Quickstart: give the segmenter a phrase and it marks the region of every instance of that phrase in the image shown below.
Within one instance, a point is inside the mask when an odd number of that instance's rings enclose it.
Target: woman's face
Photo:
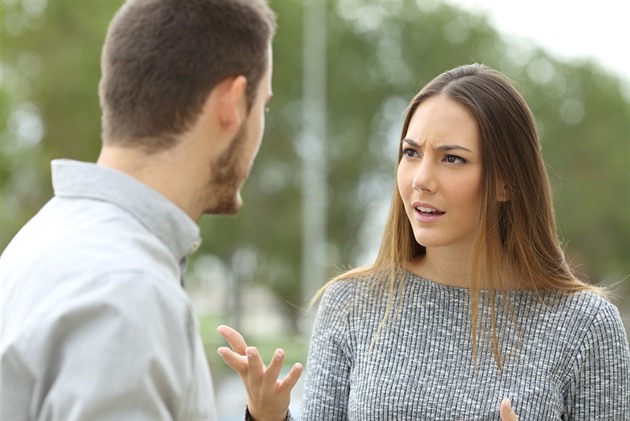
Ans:
[[[436,96],[424,101],[415,111],[409,123],[408,129],[401,144],[402,156],[398,168],[397,177],[399,192],[408,218],[411,224],[416,241],[427,249],[427,254],[433,248],[446,248],[467,253],[471,250],[474,236],[480,220],[482,189],[482,171],[480,138],[478,125],[464,107],[445,96]]]

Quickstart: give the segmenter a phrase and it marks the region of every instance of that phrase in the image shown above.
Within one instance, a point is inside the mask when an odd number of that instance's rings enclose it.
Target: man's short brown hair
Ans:
[[[264,0],[127,0],[111,22],[104,44],[101,63],[102,71],[99,93],[102,111],[103,141],[113,144],[142,146],[154,150],[171,146],[175,135],[183,132],[196,119],[207,96],[218,83],[230,76],[244,75],[248,82],[246,94],[249,107],[254,102],[257,88],[270,60],[268,46],[275,32],[275,16]]]

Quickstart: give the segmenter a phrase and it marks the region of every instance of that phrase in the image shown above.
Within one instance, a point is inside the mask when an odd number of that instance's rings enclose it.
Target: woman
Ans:
[[[630,420],[630,352],[618,310],[604,298],[603,291],[576,278],[565,261],[557,235],[550,190],[533,118],[524,100],[504,75],[477,64],[459,67],[435,77],[411,102],[404,122],[398,159],[397,185],[380,250],[373,265],[347,272],[325,285],[309,349],[303,411],[299,420],[480,420],[499,419],[500,401],[508,396],[517,415],[524,420],[580,419]]]
[[[525,101],[505,76],[480,64],[462,66],[439,75],[421,90],[408,107],[400,141],[396,186],[382,243],[375,264],[347,272],[329,282],[317,295],[321,300],[311,339],[301,420],[515,420],[517,415],[522,420],[630,420],[630,351],[618,310],[606,300],[604,291],[576,278],[566,262],[557,235],[550,189],[533,118]],[[281,382],[276,382],[282,351],[266,370],[255,348],[248,348],[240,335],[226,327],[218,328],[235,350],[223,348],[219,351],[229,365],[239,371],[248,390],[250,406],[262,401],[261,395],[277,394],[277,420],[285,416],[289,390],[300,375],[298,366]]]

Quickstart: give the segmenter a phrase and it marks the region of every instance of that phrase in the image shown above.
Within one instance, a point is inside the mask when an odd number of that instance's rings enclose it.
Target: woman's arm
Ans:
[[[569,420],[611,420],[630,421],[630,393],[630,352],[627,339],[620,315],[615,307],[609,303],[600,309],[579,348],[576,362],[573,368],[572,377],[567,398],[569,411]]]
[[[285,356],[283,349],[277,349],[268,367],[265,366],[258,351],[255,347],[248,347],[243,337],[235,330],[227,326],[219,326],[217,330],[230,344],[231,348],[221,347],[217,350],[219,354],[229,366],[239,373],[247,392],[248,399],[246,416],[255,421],[283,421],[293,419],[288,412],[291,391],[302,373],[302,366],[298,363],[293,366],[290,372],[282,381],[278,379]]]
[[[303,407],[300,416],[300,421],[339,421],[348,419],[348,403],[350,388],[350,377],[353,359],[349,338],[350,329],[349,314],[353,306],[354,292],[353,282],[340,281],[331,285],[323,295],[318,311],[310,341],[309,354],[307,360]]]

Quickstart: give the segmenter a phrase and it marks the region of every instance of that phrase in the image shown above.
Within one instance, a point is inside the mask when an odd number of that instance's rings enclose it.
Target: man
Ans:
[[[60,159],[51,163],[55,195],[12,241],[0,258],[0,280],[2,288],[2,321],[0,401],[2,420],[32,419],[95,420],[212,419],[216,418],[211,379],[192,307],[181,285],[188,255],[200,245],[198,221],[202,214],[235,214],[241,206],[240,189],[248,174],[263,136],[265,105],[271,96],[271,41],[275,31],[275,17],[264,0],[127,0],[110,24],[102,54],[102,77],[99,88],[102,111],[102,149],[96,165]],[[284,353],[262,373],[256,391],[288,403],[289,393],[301,373],[298,366],[280,383],[275,369],[282,361]],[[268,419],[267,406],[265,398],[250,406],[252,419]]]

